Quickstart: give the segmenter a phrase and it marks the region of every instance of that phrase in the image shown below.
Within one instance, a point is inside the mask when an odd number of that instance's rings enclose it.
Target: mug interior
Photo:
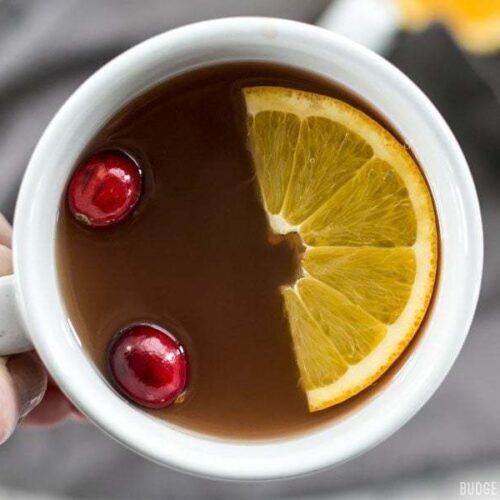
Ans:
[[[20,307],[34,344],[55,380],[80,409],[103,430],[132,449],[160,463],[198,474],[231,479],[264,479],[297,475],[340,463],[372,447],[403,425],[432,395],[452,365],[465,339],[477,303],[482,265],[482,232],[477,198],[466,162],[454,138],[440,115],[416,86],[386,61],[357,45],[322,29],[290,21],[262,18],[235,18],[204,22],[174,30],[142,43],[110,62],[82,85],[54,117],[35,150],[22,185],[15,217],[15,266]],[[196,68],[220,63],[241,61],[270,62],[304,69],[345,87],[368,102],[398,130],[418,159],[431,189],[438,216],[441,235],[440,279],[421,339],[406,363],[382,390],[351,414],[329,425],[306,434],[263,442],[227,440],[196,434],[151,417],[122,400],[110,387],[85,354],[68,320],[58,283],[55,253],[56,225],[60,202],[69,174],[84,148],[107,121],[128,102],[160,82]]]

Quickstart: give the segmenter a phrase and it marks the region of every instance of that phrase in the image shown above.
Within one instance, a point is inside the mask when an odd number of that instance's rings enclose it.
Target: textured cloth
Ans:
[[[494,94],[500,95],[500,58],[467,59],[442,29],[433,28],[422,34],[401,36],[390,58],[422,88],[441,111],[461,143],[476,180],[483,211],[486,239],[485,279],[479,309],[466,345],[451,373],[431,401],[399,432],[366,455],[337,468],[300,479],[251,485],[210,481],[165,469],[144,460],[107,438],[97,428],[70,423],[49,431],[19,431],[0,451],[0,483],[9,488],[58,493],[73,498],[98,498],[239,499],[321,497],[355,487],[374,487],[425,475],[438,475],[459,466],[500,459],[500,393],[498,389],[500,340],[499,332],[500,256],[500,105]],[[0,0],[0,209],[10,218],[23,171],[37,140],[51,117],[62,103],[85,78],[113,56],[145,38],[179,25],[203,19],[234,15],[260,15],[285,17],[314,22],[328,2],[324,0],[146,0],[42,0],[36,1]]]

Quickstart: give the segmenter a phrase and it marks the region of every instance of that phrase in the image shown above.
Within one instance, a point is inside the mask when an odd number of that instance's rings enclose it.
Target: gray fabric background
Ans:
[[[222,483],[191,477],[156,466],[129,452],[92,427],[69,423],[50,431],[39,432],[20,430],[0,451],[0,483],[12,488],[61,493],[73,498],[264,499],[322,495],[367,485],[374,487],[415,477],[437,475],[465,464],[477,464],[500,459],[499,391],[500,313],[498,302],[500,291],[500,105],[494,95],[500,91],[500,57],[467,59],[440,28],[434,28],[421,34],[401,36],[390,59],[421,86],[449,122],[467,156],[476,181],[483,210],[486,239],[486,255],[484,285],[477,316],[465,348],[448,378],[432,399],[416,417],[392,438],[362,457],[335,469],[296,480],[253,485]],[[261,15],[285,17],[314,22],[328,2],[324,0],[84,0],[0,0],[0,210],[11,218],[20,178],[36,142],[51,117],[62,103],[85,78],[114,55],[150,36],[187,22],[230,15]]]

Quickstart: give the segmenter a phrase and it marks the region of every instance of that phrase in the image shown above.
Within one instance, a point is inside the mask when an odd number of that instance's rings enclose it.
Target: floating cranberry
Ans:
[[[184,391],[187,383],[188,367],[187,357],[180,343],[169,333],[160,327],[146,324],[140,324],[131,326],[120,332],[111,344],[108,354],[108,362],[111,374],[117,387],[127,397],[142,406],[156,409],[165,407],[173,403]]]
[[[70,209],[75,218],[91,227],[108,227],[123,221],[135,208],[140,198],[142,181],[141,171],[131,157],[121,151],[109,151],[93,155],[76,169],[71,179],[68,190],[68,199]]]

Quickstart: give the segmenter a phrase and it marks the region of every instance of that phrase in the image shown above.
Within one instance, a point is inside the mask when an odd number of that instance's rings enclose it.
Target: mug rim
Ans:
[[[281,478],[300,475],[341,463],[373,447],[401,427],[431,397],[450,369],[466,338],[478,299],[482,272],[483,242],[479,203],[466,161],[453,135],[439,113],[421,91],[404,75],[387,61],[353,42],[321,28],[293,21],[269,18],[239,17],[198,22],[163,33],[133,47],[108,63],[90,77],[66,102],[53,118],[36,147],[23,180],[16,209],[14,229],[14,263],[18,301],[28,331],[35,347],[53,377],[70,399],[102,430],[138,453],[164,465],[204,476],[243,480]],[[63,307],[55,269],[55,231],[59,204],[70,169],[87,140],[82,135],[82,124],[88,119],[89,129],[96,130],[127,102],[119,97],[127,89],[128,100],[157,84],[166,70],[169,79],[176,74],[173,65],[180,71],[202,66],[203,51],[216,50],[222,61],[246,60],[233,55],[244,48],[262,53],[304,58],[297,66],[315,73],[311,61],[331,62],[340,76],[337,80],[348,79],[350,74],[372,76],[373,82],[362,83],[372,92],[381,94],[374,106],[385,111],[393,107],[396,129],[414,133],[403,134],[417,156],[432,190],[441,230],[442,258],[439,288],[426,330],[436,330],[430,340],[427,334],[390,384],[363,407],[341,421],[307,433],[269,441],[233,441],[198,435],[149,417],[120,398],[96,371],[78,343]],[[99,107],[116,106],[98,118]],[[417,144],[425,140],[430,144],[425,151]],[[434,166],[439,159],[443,162],[441,170]],[[418,369],[422,372],[417,380],[413,373]],[[149,71],[149,87],[144,75]],[[444,333],[437,329],[446,325]],[[392,94],[389,100],[383,93]],[[417,131],[418,124],[426,125]]]

